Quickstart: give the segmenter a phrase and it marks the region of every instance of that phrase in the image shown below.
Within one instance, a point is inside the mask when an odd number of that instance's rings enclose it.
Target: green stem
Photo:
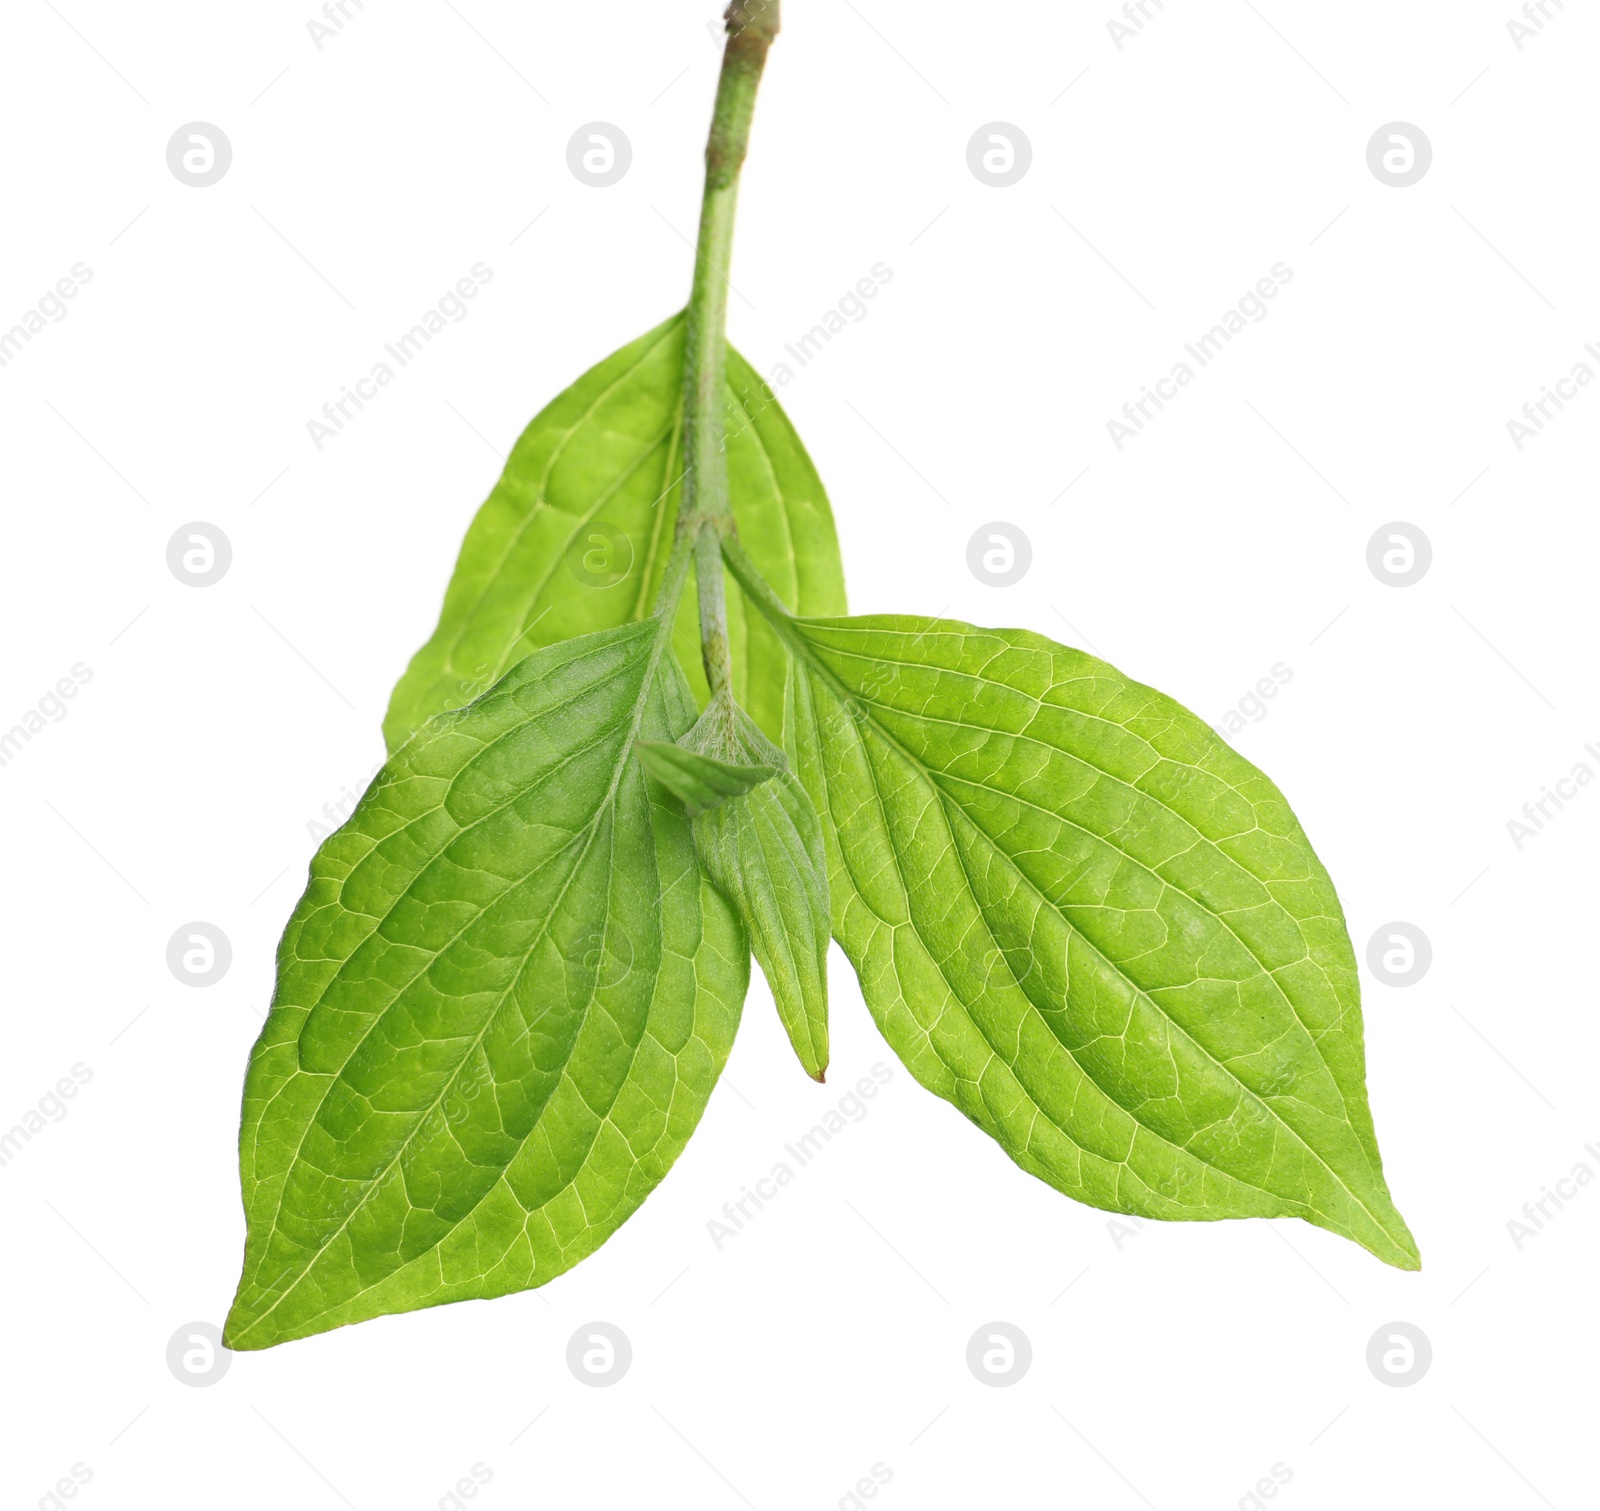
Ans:
[[[732,697],[731,659],[718,526],[710,517],[706,517],[696,536],[695,561],[703,665],[713,704]]]
[[[733,231],[740,171],[745,157],[756,94],[769,48],[779,28],[779,0],[733,0],[726,13],[728,35],[706,150],[706,174],[693,283],[685,322],[684,439],[685,478],[678,533],[694,540],[703,663],[712,695],[731,694],[731,668],[720,542],[733,531],[722,420],[726,362],[725,332]]]
[[[857,695],[844,685],[837,673],[819,661],[810,645],[796,627],[796,620],[747,554],[736,537],[727,537],[722,540],[722,552],[728,568],[743,591],[747,599],[767,621],[790,654],[806,666],[809,675],[826,683],[844,709],[861,710],[861,704]]]
[[[793,616],[750,558],[736,537],[728,537],[721,542],[721,551],[729,569],[747,597],[768,621],[779,636],[792,650],[799,641],[791,623]]]
[[[680,515],[678,526],[651,614],[660,622],[662,635],[670,637],[691,559],[694,537],[684,526],[684,521]]]

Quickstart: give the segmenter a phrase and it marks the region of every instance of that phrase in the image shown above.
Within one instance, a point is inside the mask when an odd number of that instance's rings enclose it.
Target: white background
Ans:
[[[1570,4],[1518,51],[1499,0],[1408,5],[1172,0],[1118,50],[1112,8],[790,0],[760,101],[737,238],[730,335],[763,372],[878,261],[894,280],[780,395],[832,492],[854,610],[913,610],[1031,628],[1086,646],[1218,722],[1280,661],[1294,676],[1236,740],[1289,794],[1340,888],[1359,954],[1380,924],[1409,921],[1432,940],[1432,970],[1405,990],[1364,978],[1371,1101],[1392,1187],[1425,1256],[1411,1276],[1302,1223],[1149,1224],[1129,1238],[1033,1179],[906,1074],[720,1252],[705,1225],[887,1051],[836,952],[830,1086],[799,1073],[758,978],[728,1070],[686,1155],[641,1212],[596,1256],[540,1292],[383,1319],[233,1361],[218,1384],[191,1389],[165,1363],[174,1331],[225,1313],[243,1244],[234,1145],[240,1079],[323,806],[367,780],[390,687],[431,627],[461,535],[522,424],[581,371],[682,304],[717,53],[699,0],[534,6],[502,0],[371,0],[318,50],[303,5],[16,0],[5,9],[3,327],[82,261],[94,278],[0,373],[6,507],[0,725],[8,728],[80,661],[93,679],[1,772],[6,975],[0,1128],[20,1119],[81,1061],[93,1079],[0,1173],[5,1344],[0,1481],[7,1507],[37,1507],[76,1463],[93,1472],[71,1503],[86,1508],[434,1508],[477,1463],[493,1472],[471,1506],[837,1507],[875,1463],[893,1471],[872,1507],[1235,1508],[1280,1463],[1282,1509],[1593,1507],[1596,1182],[1517,1249],[1506,1225],[1598,1144],[1593,785],[1517,849],[1506,825],[1600,741],[1593,669],[1595,390],[1516,450],[1505,424],[1600,341],[1594,285],[1595,10]],[[495,271],[469,312],[319,453],[305,425],[477,261]],[[1268,312],[1120,452],[1105,426],[1278,261],[1295,273]],[[564,1363],[568,1336],[598,1318],[632,1338],[633,1369],[609,1390],[580,1385]],[[167,970],[167,938],[192,919],[223,929],[234,959],[220,984],[192,990]],[[992,520],[1023,529],[1035,556],[1021,584],[997,591],[968,573],[967,540]],[[199,591],[168,571],[167,538],[191,520],[220,526],[234,548],[228,576]],[[968,171],[967,140],[988,121],[1013,122],[1033,144],[1029,174],[997,190]],[[633,167],[604,191],[568,172],[567,139],[597,119],[628,134]],[[967,1370],[967,1339],[995,1319],[1032,1339],[1029,1375],[995,1390]],[[1398,119],[1432,140],[1431,172],[1400,190],[1368,171],[1368,138]],[[232,169],[205,190],[175,180],[165,144],[192,120],[227,133]],[[1368,570],[1368,537],[1393,520],[1427,533],[1432,570],[1401,590]],[[1367,1369],[1368,1338],[1400,1319],[1432,1340],[1429,1374],[1395,1389]]]

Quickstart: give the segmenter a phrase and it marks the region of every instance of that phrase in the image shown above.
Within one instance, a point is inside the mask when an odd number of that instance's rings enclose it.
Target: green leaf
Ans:
[[[280,946],[277,992],[247,1072],[240,1149],[248,1232],[242,1280],[224,1333],[228,1347],[252,1350],[384,1314],[544,1285],[597,1248],[662,1180],[698,1121],[730,1048],[748,980],[748,947],[736,918],[699,871],[682,810],[651,788],[632,753],[636,737],[672,740],[692,723],[693,705],[655,624],[643,622],[564,643],[526,658],[471,706],[438,717],[389,759],[345,826],[323,844]]]
[[[642,619],[651,611],[672,538],[682,474],[683,317],[681,313],[602,361],[547,406],[527,427],[513,449],[504,472],[467,532],[435,633],[415,657],[394,691],[383,729],[391,751],[434,714],[466,703],[530,651],[579,635]],[[731,347],[727,352],[726,445],[731,500],[742,543],[786,604],[800,614],[844,613],[843,577],[830,507],[813,465],[770,389]],[[763,728],[780,741],[785,653],[772,629],[733,590],[728,604],[735,691]],[[674,635],[679,659],[700,702],[707,697],[700,652],[696,598],[692,583],[681,602]]]
[[[960,1108],[1026,1170],[1090,1206],[1164,1219],[1295,1216],[1350,1238],[1398,1268],[1419,1268],[1418,1249],[1387,1192],[1368,1105],[1356,964],[1334,887],[1278,788],[1185,708],[1091,656],[1035,635],[905,615],[796,623],[786,630],[798,657],[791,685],[791,747],[797,769],[825,818],[836,934],[856,968],[874,1019],[919,1081]]]
[[[697,852],[708,875],[739,914],[772,994],[781,1022],[805,1071],[822,1082],[829,1058],[826,960],[830,939],[827,865],[820,820],[810,796],[789,769],[784,755],[731,700],[715,698],[685,738],[686,746],[724,760],[779,768],[774,778],[693,817],[692,826]]]
[[[640,741],[635,746],[645,770],[683,803],[691,818],[745,792],[777,775],[778,766],[765,764],[739,765],[705,755],[676,744]]]

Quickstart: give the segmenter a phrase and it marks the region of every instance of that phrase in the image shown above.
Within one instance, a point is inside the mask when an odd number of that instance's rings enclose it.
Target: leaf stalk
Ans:
[[[723,418],[726,365],[726,322],[733,233],[740,173],[745,158],[755,101],[768,50],[779,29],[779,0],[733,0],[725,14],[727,37],[706,151],[706,172],[693,282],[686,316],[683,451],[686,468],[675,552],[685,538],[693,540],[703,660],[712,697],[731,695],[731,672],[721,544],[734,530],[728,484]]]

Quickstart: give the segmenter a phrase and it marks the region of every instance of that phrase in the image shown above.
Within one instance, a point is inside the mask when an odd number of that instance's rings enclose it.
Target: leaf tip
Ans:
[[[242,1339],[242,1333],[247,1330],[247,1321],[239,1315],[239,1305],[236,1300],[224,1323],[222,1331],[222,1346],[229,1351],[238,1352],[250,1351],[261,1346],[244,1343]]]
[[[243,1281],[222,1325],[222,1346],[232,1352],[255,1352],[271,1348],[298,1335],[282,1330],[277,1319],[269,1317],[272,1310],[270,1302],[264,1305],[259,1295],[252,1301],[246,1299]]]
[[[1381,1262],[1407,1273],[1421,1271],[1422,1264],[1419,1246],[1402,1216],[1390,1201],[1378,1226],[1379,1239],[1364,1237],[1355,1240]]]
[[[1408,1230],[1404,1230],[1404,1242],[1397,1243],[1398,1257],[1390,1258],[1386,1261],[1399,1270],[1410,1272],[1419,1272],[1423,1267],[1419,1248]]]

